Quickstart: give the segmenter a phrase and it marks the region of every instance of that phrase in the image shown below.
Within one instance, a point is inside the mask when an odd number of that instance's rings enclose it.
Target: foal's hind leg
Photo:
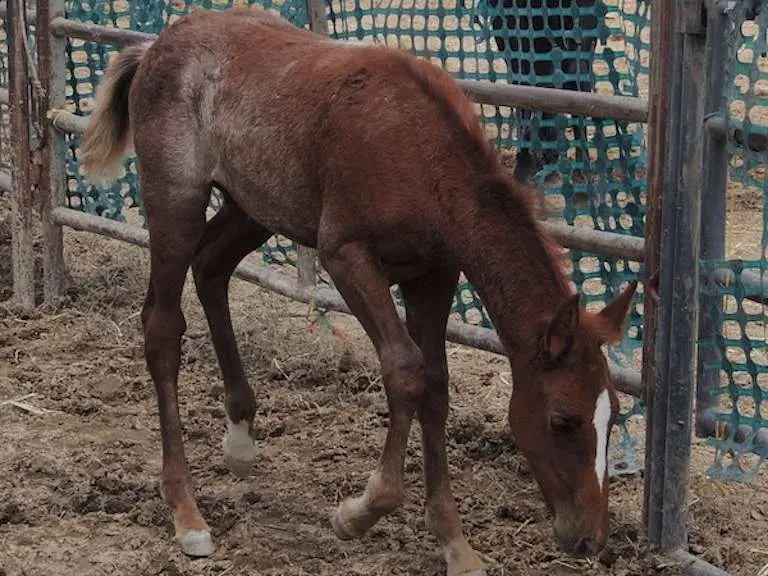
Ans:
[[[206,315],[223,378],[228,431],[223,440],[222,446],[228,467],[235,475],[242,476],[248,473],[256,457],[252,426],[256,408],[254,393],[247,381],[233,331],[228,300],[228,287],[231,276],[240,261],[269,238],[272,232],[252,221],[236,204],[226,203],[207,225],[203,239],[192,266],[198,295]]]
[[[206,556],[213,553],[214,548],[209,528],[198,510],[185,457],[177,395],[177,386],[181,349],[181,339],[186,327],[180,301],[186,274],[203,233],[205,222],[204,212],[208,193],[204,188],[186,187],[149,177],[145,166],[140,181],[145,202],[150,238],[151,266],[150,283],[142,315],[144,330],[146,362],[156,389],[162,442],[163,471],[161,488],[165,501],[174,511],[176,537],[185,553],[192,556]]]
[[[484,574],[482,562],[465,538],[450,485],[446,448],[445,428],[449,409],[448,372],[445,347],[445,329],[458,278],[458,270],[449,268],[436,270],[418,279],[400,285],[406,306],[407,327],[412,337],[422,350],[425,366],[426,388],[418,407],[418,415],[421,425],[426,493],[426,525],[443,548],[447,564],[447,576],[479,576]]]
[[[391,512],[401,504],[404,496],[403,471],[408,436],[414,414],[424,389],[424,366],[422,354],[410,337],[398,316],[389,290],[389,284],[375,256],[365,244],[346,244],[329,250],[321,243],[319,254],[325,268],[332,277],[335,284],[373,342],[381,364],[383,383],[386,391],[390,414],[390,422],[378,469],[370,477],[364,494],[360,497],[348,498],[338,507],[332,518],[333,529],[339,538],[346,539],[362,535],[383,516]]]

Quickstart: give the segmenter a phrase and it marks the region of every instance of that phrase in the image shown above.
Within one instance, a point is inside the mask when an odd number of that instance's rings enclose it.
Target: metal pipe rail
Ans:
[[[744,298],[760,304],[768,304],[768,278],[764,278],[758,273],[748,270],[744,270],[739,275],[739,280],[744,288]],[[721,268],[714,271],[711,278],[719,286],[726,287],[734,285],[737,280],[735,271],[725,268]]]
[[[622,257],[642,263],[645,259],[645,242],[643,238],[581,227],[545,222],[541,222],[542,227],[558,242],[566,248],[581,250],[608,256]],[[758,274],[744,270],[741,274],[741,281],[747,290],[745,297],[758,303],[768,303],[768,279],[764,283]],[[78,134],[84,132],[89,122],[88,117],[79,116],[69,112],[59,112],[51,116],[54,128],[64,132]],[[712,279],[719,285],[726,286],[733,284],[735,280],[734,271],[723,268],[714,271]]]
[[[51,20],[50,27],[51,33],[58,38],[70,37],[99,43],[123,46],[155,40],[157,35],[148,33],[76,21],[61,17],[56,17]]]
[[[504,84],[470,80],[457,80],[460,86],[471,99],[478,103],[539,110],[556,113],[567,113],[580,116],[642,122],[646,122],[648,115],[648,101],[640,98],[597,94],[558,89]],[[52,19],[50,27],[52,32],[56,37],[70,37],[122,46],[154,40],[157,35],[75,21],[60,17]]]
[[[644,242],[642,238],[586,228],[546,222],[541,222],[542,226],[551,234],[553,238],[567,248],[577,249],[611,256],[624,257],[641,262],[644,256]],[[52,121],[55,128],[68,133],[83,133],[88,124],[88,118],[67,112],[60,112],[53,115]]]
[[[698,558],[686,550],[681,548],[673,551],[667,554],[670,559],[678,563],[685,572],[694,576],[730,576],[730,574],[711,564]]]
[[[482,81],[459,79],[456,81],[469,98],[480,104],[489,104],[556,113],[565,113],[578,116],[636,122],[648,122],[648,100],[637,97],[619,96],[540,87],[504,84]]]
[[[335,290],[323,287],[303,287],[294,279],[278,271],[247,263],[241,263],[235,271],[235,276],[295,300],[307,303],[313,302],[319,307],[350,314],[348,307],[339,293]],[[145,229],[62,207],[57,207],[52,212],[52,218],[55,223],[77,230],[90,232],[143,247],[149,247],[149,234]],[[503,355],[505,352],[497,335],[494,330],[449,320],[446,332],[446,340]],[[616,389],[624,393],[642,398],[643,390],[639,373],[612,365],[610,369]],[[404,319],[404,310],[398,307],[398,311]]]
[[[768,133],[763,133],[755,132],[747,133],[739,126],[739,122],[735,122],[736,125],[728,125],[727,118],[719,114],[714,114],[704,119],[704,125],[710,135],[718,139],[731,141],[745,149],[753,152],[762,153],[768,150]]]

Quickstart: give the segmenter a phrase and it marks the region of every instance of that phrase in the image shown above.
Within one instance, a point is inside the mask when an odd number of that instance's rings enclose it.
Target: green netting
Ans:
[[[630,96],[647,95],[650,19],[648,0],[416,0],[331,0],[327,5],[330,33],[337,38],[380,43],[404,48],[439,65],[461,78],[582,90]],[[477,106],[489,138],[493,138],[507,160],[526,168],[551,203],[550,220],[637,236],[643,236],[645,192],[645,144],[642,124],[547,114],[516,112],[504,107]],[[256,2],[161,0],[154,2],[71,0],[67,6],[68,18],[156,33],[176,18],[195,8],[219,9]],[[133,158],[126,163],[126,175],[111,188],[93,188],[82,178],[77,161],[79,137],[71,136],[68,149],[69,206],[122,221],[128,208],[141,207]],[[566,258],[573,280],[590,307],[597,307],[615,295],[625,282],[636,278],[641,270],[637,262],[571,250]],[[114,48],[73,40],[68,51],[70,72],[68,94],[75,112],[87,115],[99,77]],[[613,472],[633,472],[641,466],[635,455],[635,439],[629,434],[628,419],[643,414],[641,405],[629,402],[620,419],[621,434],[613,447]],[[640,369],[642,313],[637,305],[631,314],[629,333],[621,345],[609,351],[613,361],[622,366]],[[491,328],[490,320],[470,285],[462,277],[453,308],[454,319]],[[298,25],[307,26],[305,0],[266,1],[258,3]],[[295,264],[295,246],[281,238],[273,238],[262,251],[266,263],[285,265]],[[508,150],[521,150],[515,159]]]
[[[761,428],[768,432],[768,335],[766,329],[767,313],[764,295],[768,295],[768,279],[765,274],[768,263],[768,207],[766,203],[766,144],[768,136],[768,60],[765,56],[768,25],[768,11],[763,10],[754,21],[747,20],[744,6],[738,6],[730,16],[732,25],[728,33],[729,54],[726,81],[727,110],[722,110],[728,119],[729,129],[740,130],[739,138],[729,140],[729,173],[728,208],[725,228],[727,241],[725,259],[703,262],[704,273],[710,274],[719,269],[728,269],[732,276],[727,286],[710,282],[704,282],[701,297],[706,306],[702,311],[703,316],[713,319],[713,333],[702,337],[700,344],[708,359],[704,367],[706,377],[713,382],[714,410],[718,424],[718,435],[709,441],[716,447],[716,459],[709,472],[712,476],[743,480],[753,478],[768,455],[768,444],[756,442],[756,434]]]

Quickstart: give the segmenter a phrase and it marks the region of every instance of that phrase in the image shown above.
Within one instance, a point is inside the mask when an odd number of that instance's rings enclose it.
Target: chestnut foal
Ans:
[[[151,240],[151,277],[143,312],[146,361],[157,391],[163,450],[162,494],[175,514],[176,537],[187,555],[206,556],[215,551],[209,528],[198,510],[184,453],[177,392],[181,337],[186,327],[179,300],[190,264],[223,375],[228,429],[222,446],[232,472],[243,474],[254,460],[253,421],[256,405],[235,342],[228,303],[228,282],[238,262],[276,232],[317,250],[322,264],[373,342],[379,358],[390,411],[390,422],[379,465],[361,496],[344,500],[332,516],[332,528],[340,538],[358,537],[403,502],[406,445],[413,417],[419,417],[423,435],[427,525],[443,547],[449,575],[484,574],[482,562],[465,538],[449,482],[445,436],[448,407],[448,379],[444,335],[459,272],[463,269],[485,304],[509,356],[515,385],[509,408],[509,422],[519,448],[527,458],[553,515],[556,540],[571,554],[592,554],[604,547],[608,532],[607,443],[618,405],[601,345],[618,340],[636,283],[596,314],[582,311],[534,214],[535,193],[507,179],[471,105],[448,73],[394,48],[336,42],[297,28],[260,10],[235,9],[220,13],[199,11],[170,25],[154,42],[128,47],[109,64],[81,150],[82,165],[94,177],[113,178],[132,142],[140,162],[140,183]],[[213,186],[224,192],[225,205],[208,223],[204,214]],[[406,326],[399,319],[388,287],[399,284],[407,306]]]

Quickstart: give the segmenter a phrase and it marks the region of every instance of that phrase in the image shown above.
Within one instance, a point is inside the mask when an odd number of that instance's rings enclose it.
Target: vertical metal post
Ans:
[[[708,130],[704,130],[703,175],[700,256],[702,260],[723,260],[725,256],[726,202],[728,168],[727,139],[717,136]],[[725,111],[726,99],[724,90],[726,63],[728,51],[727,36],[728,17],[720,10],[715,2],[711,2],[707,11],[707,31],[705,51],[706,71],[705,117]],[[720,360],[720,353],[713,345],[699,347],[696,419],[696,434],[701,437],[710,436],[715,430],[712,390],[719,385],[719,370],[706,369]],[[721,298],[710,295],[702,295],[700,306],[699,341],[711,341],[721,322]],[[713,283],[709,274],[703,274],[700,279],[704,283]]]
[[[297,259],[298,281],[300,286],[304,288],[313,287],[316,285],[317,276],[316,263],[316,254],[314,249],[299,245],[297,248]],[[328,36],[328,29],[325,0],[306,0],[309,23],[310,30],[319,34]]]
[[[668,89],[671,72],[670,54],[673,31],[674,14],[672,8],[673,0],[653,0],[651,8],[651,42],[648,131],[648,181],[645,224],[645,273],[647,280],[659,269],[662,205],[665,167],[667,160],[667,131],[670,103]],[[655,398],[657,303],[647,283],[644,288],[643,316],[644,326],[642,379],[646,409],[646,447],[643,522],[650,534],[649,502],[652,472],[652,453],[653,443],[651,437],[654,421],[652,408]]]
[[[655,17],[666,7],[672,12],[673,18],[669,44],[667,85],[660,88],[668,99],[666,131],[666,162],[663,173],[660,268],[658,324],[655,346],[655,371],[648,412],[652,414],[647,451],[648,464],[646,514],[649,543],[668,553],[684,546],[687,540],[688,478],[691,445],[692,407],[695,385],[697,355],[701,187],[702,183],[704,86],[704,27],[701,4],[694,0],[659,2],[652,10]]]
[[[49,110],[65,108],[66,100],[65,86],[66,80],[66,56],[67,38],[54,38],[50,30],[50,22],[53,18],[65,16],[65,0],[38,0],[37,39],[39,58],[39,73],[44,90],[39,108],[39,120],[44,140],[42,144],[42,163],[39,188],[40,194],[43,241],[44,246],[43,263],[43,283],[44,299],[46,303],[55,304],[61,295],[65,268],[63,253],[63,228],[54,222],[51,215],[54,208],[64,204],[67,184],[65,166],[65,135],[54,128],[47,116]]]
[[[26,6],[24,0],[8,0],[7,5],[6,29],[9,52],[10,140],[13,189],[11,195],[12,229],[12,258],[14,298],[17,304],[25,308],[32,308],[35,304],[33,215],[33,201],[30,172],[31,164],[29,124],[30,106],[28,65],[31,52],[27,40]]]

